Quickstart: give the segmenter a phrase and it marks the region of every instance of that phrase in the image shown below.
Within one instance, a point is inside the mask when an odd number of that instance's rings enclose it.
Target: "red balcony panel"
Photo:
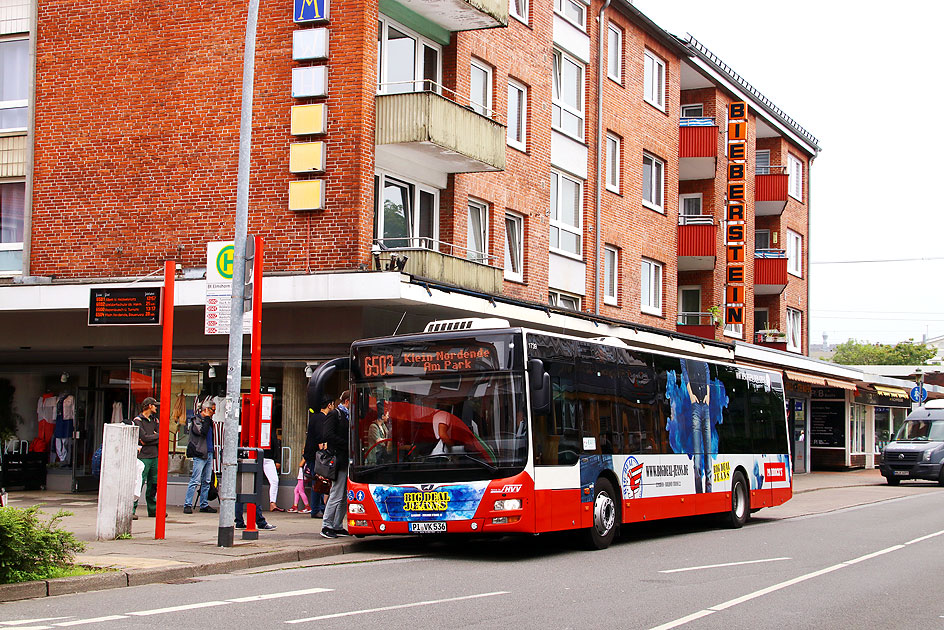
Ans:
[[[779,350],[783,351],[787,351],[787,345],[785,341],[781,342],[771,342],[759,341],[755,344],[761,346]]]
[[[716,256],[716,226],[712,224],[704,225],[678,225],[678,256],[708,256],[712,257]]]
[[[788,277],[787,270],[787,259],[785,258],[755,258],[754,263],[754,276],[755,294],[778,294],[782,292],[786,286]]]
[[[764,174],[755,176],[755,215],[760,216],[773,216],[780,215],[785,208],[788,197],[788,184],[789,176],[785,174]]]
[[[678,332],[714,341],[716,332],[716,326],[708,324],[694,325],[677,324],[676,328]]]
[[[718,148],[718,126],[681,126],[680,135],[679,158],[713,158],[717,156]]]

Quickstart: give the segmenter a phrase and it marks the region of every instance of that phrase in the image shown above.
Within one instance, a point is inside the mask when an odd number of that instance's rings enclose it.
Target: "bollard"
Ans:
[[[141,478],[137,478],[138,426],[122,424],[105,424],[104,429],[96,527],[96,537],[99,541],[116,539],[120,535],[130,535],[131,529],[134,487],[136,483],[140,488]]]

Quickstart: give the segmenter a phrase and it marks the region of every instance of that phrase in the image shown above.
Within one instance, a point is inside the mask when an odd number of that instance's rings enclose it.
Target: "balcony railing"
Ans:
[[[714,219],[713,215],[707,214],[703,214],[699,215],[679,215],[679,225],[714,225]]]
[[[755,249],[755,253],[754,251],[755,258],[786,258],[786,251],[782,249]]]
[[[677,331],[699,337],[705,339],[715,339],[716,329],[714,318],[711,313],[703,312],[679,312],[676,327]]]
[[[679,180],[692,180],[713,178],[717,163],[719,130],[712,118],[682,118],[679,122],[680,126],[679,135]]]
[[[398,271],[435,282],[492,294],[502,294],[504,272],[498,257],[427,237],[394,237],[375,240],[372,250],[376,270]]]
[[[686,271],[709,270],[714,268],[716,255],[716,236],[717,228],[714,223],[714,217],[710,215],[680,215],[677,237],[678,247],[678,271]]]

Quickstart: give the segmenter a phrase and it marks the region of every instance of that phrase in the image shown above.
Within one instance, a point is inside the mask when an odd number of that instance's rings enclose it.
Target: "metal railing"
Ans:
[[[454,244],[426,237],[389,237],[373,240],[373,251],[376,255],[384,251],[432,250],[447,255],[494,267],[500,267],[497,263],[498,256],[493,255],[459,246]],[[458,250],[462,254],[456,254]]]
[[[755,166],[755,175],[780,174],[787,174],[786,170],[786,166],[782,165],[769,165],[765,167]],[[777,173],[772,172],[773,170],[777,170]]]
[[[786,258],[786,251],[781,249],[755,249],[754,254],[755,258],[764,258],[777,259]]]
[[[472,101],[470,97],[464,97],[454,90],[447,87],[430,79],[418,79],[414,80],[378,83],[377,96],[410,93],[434,93],[441,96],[447,100],[500,123],[495,116],[495,110]],[[411,86],[411,89],[403,90],[389,90],[390,86],[398,86],[400,85]],[[451,97],[444,94],[444,92],[449,93]]]
[[[714,225],[714,219],[713,215],[706,214],[696,215],[683,215],[679,214],[678,225]]]
[[[679,312],[677,316],[677,325],[714,325],[713,314],[706,312]]]
[[[691,117],[680,117],[679,122],[679,127],[694,126],[716,126],[715,119],[711,117],[697,116]]]

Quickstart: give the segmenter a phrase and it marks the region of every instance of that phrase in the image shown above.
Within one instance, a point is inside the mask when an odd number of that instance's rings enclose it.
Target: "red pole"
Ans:
[[[262,311],[263,239],[256,235],[254,239],[253,278],[253,289],[251,319],[251,348],[250,401],[250,415],[245,421],[248,431],[248,445],[254,448],[259,446],[261,427],[261,333]],[[251,532],[255,530],[256,504],[248,504],[247,509],[247,531]]]
[[[162,324],[163,330],[161,372],[161,382],[159,416],[158,480],[156,501],[157,509],[155,528],[155,540],[163,540],[165,536],[166,504],[168,468],[169,432],[171,398],[172,394],[171,389],[173,333],[174,294],[176,267],[175,260],[165,261],[163,298],[162,303]]]

